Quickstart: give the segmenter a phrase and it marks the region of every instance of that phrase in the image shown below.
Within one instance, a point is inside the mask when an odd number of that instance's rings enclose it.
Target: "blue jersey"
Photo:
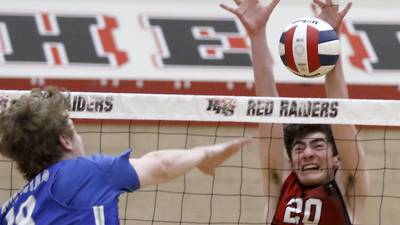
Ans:
[[[140,186],[139,180],[136,172],[129,162],[130,149],[120,155],[115,157],[103,155],[96,155],[89,157],[79,157],[74,159],[64,160],[57,163],[44,170],[22,188],[2,206],[0,216],[0,225],[87,225],[115,225],[119,224],[118,213],[118,198],[121,193],[137,190]]]

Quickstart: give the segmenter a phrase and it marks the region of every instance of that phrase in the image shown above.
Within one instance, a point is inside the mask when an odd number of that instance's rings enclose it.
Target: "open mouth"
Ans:
[[[318,164],[308,164],[306,165],[305,165],[301,167],[301,171],[312,171],[319,170],[319,168],[320,168]]]

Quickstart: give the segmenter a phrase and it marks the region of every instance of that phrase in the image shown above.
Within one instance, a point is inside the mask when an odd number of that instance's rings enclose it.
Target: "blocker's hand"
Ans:
[[[234,0],[237,6],[238,7],[231,7],[224,4],[220,4],[221,7],[237,16],[240,20],[245,28],[249,36],[251,36],[258,32],[264,32],[266,24],[273,10],[279,2],[279,0],[272,0],[268,5],[264,5],[258,0]]]
[[[352,4],[351,2],[348,2],[345,7],[345,8],[340,11],[339,10],[339,5],[333,3],[333,0],[327,0],[323,1],[319,0],[313,0],[313,3],[311,4],[311,8],[313,12],[316,17],[325,21],[331,25],[336,31],[338,31],[342,23],[343,19],[351,8]]]

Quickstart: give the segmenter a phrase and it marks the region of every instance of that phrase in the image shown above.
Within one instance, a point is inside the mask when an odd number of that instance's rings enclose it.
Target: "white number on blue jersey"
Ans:
[[[8,225],[15,225],[13,224],[20,225],[35,225],[35,223],[33,219],[32,220],[32,215],[36,202],[36,198],[32,195],[30,196],[29,196],[27,200],[20,205],[17,215],[15,216],[14,212],[14,208],[10,209],[6,216],[7,224]]]

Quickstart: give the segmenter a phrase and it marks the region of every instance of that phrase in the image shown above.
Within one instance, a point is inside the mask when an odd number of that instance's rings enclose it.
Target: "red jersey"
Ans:
[[[351,225],[350,219],[340,191],[335,181],[334,180],[325,185],[321,185],[312,187],[306,187],[301,185],[293,171],[284,182],[277,207],[272,223],[272,225],[307,225],[311,224],[320,225]]]

